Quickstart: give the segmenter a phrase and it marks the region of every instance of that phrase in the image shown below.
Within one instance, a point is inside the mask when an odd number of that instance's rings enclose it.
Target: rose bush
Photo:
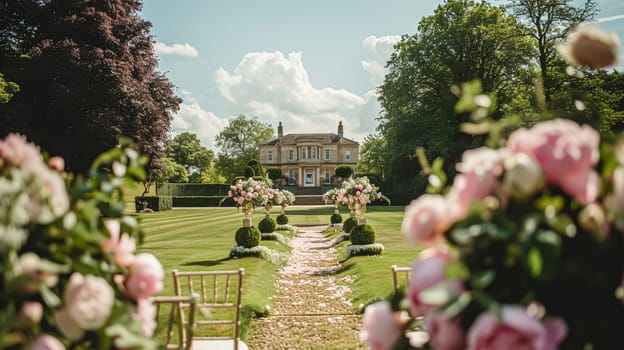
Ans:
[[[464,86],[464,93],[457,105],[458,112],[470,112],[481,117],[473,122],[490,128],[489,146],[466,151],[456,167],[458,172],[449,188],[429,188],[440,193],[423,195],[407,206],[401,229],[410,242],[426,247],[413,264],[405,296],[408,308],[396,301],[392,304],[395,315],[407,310],[412,318],[395,325],[404,335],[389,345],[385,342],[382,349],[426,347],[436,349],[624,349],[621,327],[624,322],[624,143],[621,139],[601,139],[599,133],[591,127],[562,118],[542,121],[532,126],[510,130],[511,122],[504,117],[497,121],[483,118],[484,113],[473,113],[483,103],[465,103],[466,99],[487,98],[471,84]],[[594,68],[614,64],[613,52],[618,52],[611,37],[582,29],[568,40],[573,61]],[[377,306],[366,310],[364,318],[381,319]],[[394,339],[394,330],[385,338],[378,335],[367,340],[373,345],[377,338]],[[364,323],[364,334],[370,333],[375,320]],[[502,129],[509,137],[500,137]]]
[[[155,342],[151,339],[155,326],[155,310],[148,298],[162,289],[163,269],[156,257],[145,252],[135,256],[136,242],[141,240],[142,234],[135,218],[125,215],[122,188],[143,179],[145,161],[128,141],[120,140],[120,146],[102,155],[95,160],[88,176],[63,173],[64,161],[56,156],[46,161],[38,148],[20,135],[9,134],[0,144],[0,271],[0,349],[101,349],[122,348],[155,349]]]

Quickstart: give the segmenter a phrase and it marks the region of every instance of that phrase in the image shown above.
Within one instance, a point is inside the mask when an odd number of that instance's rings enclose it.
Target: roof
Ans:
[[[342,137],[334,133],[300,133],[296,134],[286,134],[281,138],[277,138],[265,143],[259,145],[261,146],[278,145],[278,144],[285,145],[294,145],[298,143],[309,142],[317,142],[323,144],[355,144],[359,145],[359,143],[350,139]]]

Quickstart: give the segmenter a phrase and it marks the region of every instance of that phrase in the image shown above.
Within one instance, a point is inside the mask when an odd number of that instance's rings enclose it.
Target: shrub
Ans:
[[[263,176],[265,175],[262,167],[258,160],[254,159],[248,161],[247,166],[252,168],[256,176]]]
[[[246,166],[244,174],[245,178],[251,178],[255,176],[256,175],[253,168],[250,166]]]
[[[354,172],[353,168],[349,165],[343,164],[342,165],[338,165],[335,170],[335,175],[338,177],[345,178],[349,178]]]
[[[343,224],[343,232],[348,233],[350,233],[357,225],[357,219],[353,218],[348,218],[350,219],[345,220]]]
[[[331,215],[330,220],[331,224],[337,224],[342,223],[343,219],[342,215],[338,213],[333,213],[335,214]]]
[[[282,176],[282,172],[280,168],[272,167],[267,169],[267,177],[272,180],[274,181],[281,178]]]
[[[352,244],[359,245],[371,244],[375,242],[375,238],[376,234],[374,227],[368,224],[362,224],[364,225],[359,225],[354,228],[350,233],[350,239]]]
[[[235,239],[238,246],[241,246],[247,248],[251,248],[259,245],[261,239],[261,235],[257,228],[253,227],[242,227],[237,230],[235,235]]]
[[[261,233],[269,233],[274,232],[277,225],[276,220],[270,217],[266,217],[260,221],[258,225],[258,227]]]
[[[288,224],[289,219],[287,218],[289,217],[284,214],[281,214],[277,216],[276,219],[277,224],[281,225],[285,225]]]

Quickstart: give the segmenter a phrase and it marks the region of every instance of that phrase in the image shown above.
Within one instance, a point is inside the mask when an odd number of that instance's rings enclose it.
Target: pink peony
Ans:
[[[136,248],[135,240],[127,234],[123,234],[120,238],[120,222],[115,220],[105,220],[105,225],[111,237],[107,240],[103,242],[102,247],[103,251],[107,253],[113,253],[117,264],[123,267],[128,267],[134,262],[134,256],[133,254]]]
[[[546,350],[555,350],[564,338],[567,332],[567,328],[564,322],[560,319],[552,319],[543,323],[527,314],[526,310],[522,307],[516,306],[506,305],[501,308],[501,317],[500,321],[494,314],[488,312],[484,312],[479,315],[471,327],[468,334],[468,348],[472,350],[485,349],[504,349],[508,350],[521,349]]]
[[[156,293],[160,292],[163,288],[164,271],[162,265],[155,256],[149,253],[141,253],[136,256],[130,270],[131,272],[125,284],[127,294],[137,300],[140,299],[149,297]]]
[[[48,167],[52,170],[59,171],[63,171],[65,167],[65,163],[63,158],[59,157],[52,157],[48,159]]]
[[[59,340],[52,336],[47,334],[44,334],[37,337],[28,350],[65,350],[65,348]]]
[[[470,204],[476,200],[482,200],[494,192],[499,185],[498,179],[501,175],[503,171],[503,159],[498,151],[487,148],[477,148],[479,149],[469,150],[464,153],[462,158],[462,162],[457,165],[457,169],[462,173],[455,177],[454,182],[448,195],[452,215],[456,221],[462,219],[467,214]]]
[[[465,349],[465,335],[458,318],[451,319],[443,313],[435,311],[430,311],[425,316],[424,321],[425,329],[429,335],[432,348],[438,350],[450,350]]]
[[[105,279],[90,275],[84,276],[79,273],[75,272],[71,276],[64,290],[64,304],[68,314],[78,327],[85,330],[95,330],[101,328],[106,322],[111,312],[115,297],[113,289]]]
[[[508,141],[508,149],[514,153],[526,153],[535,159],[543,169],[545,177],[547,183],[558,185],[567,193],[584,203],[592,202],[596,200],[600,187],[600,180],[598,174],[593,170],[593,166],[598,162],[599,154],[599,134],[589,126],[580,126],[569,120],[558,119],[537,124],[531,129],[520,129],[511,134]]]
[[[413,201],[406,207],[406,211],[402,223],[401,230],[407,237],[410,242],[417,244],[432,244],[440,239],[442,234],[446,230],[454,223],[449,213],[449,206],[446,198],[440,195],[423,195]]]
[[[43,159],[41,155],[38,147],[31,143],[27,142],[26,137],[18,134],[10,134],[2,141],[0,141],[0,159],[3,159],[5,162],[18,167],[29,167],[29,166],[42,164]]]
[[[391,350],[400,338],[402,333],[401,327],[398,323],[390,304],[386,301],[382,301],[367,306],[363,318],[363,329],[360,335],[362,339],[366,341],[372,350]]]
[[[438,249],[430,248],[420,253],[418,259],[413,263],[407,292],[407,296],[410,302],[410,308],[411,314],[415,317],[423,316],[428,311],[436,305],[431,305],[421,300],[421,293],[429,288],[439,285],[446,287],[451,294],[458,294],[464,290],[462,283],[458,281],[447,279],[445,271],[447,264],[453,260],[451,256],[447,253]]]

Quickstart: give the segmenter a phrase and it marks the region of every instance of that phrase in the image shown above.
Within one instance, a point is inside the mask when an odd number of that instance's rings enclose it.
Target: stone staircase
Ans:
[[[325,204],[322,197],[321,187],[298,187],[297,190],[295,205],[323,205]]]

